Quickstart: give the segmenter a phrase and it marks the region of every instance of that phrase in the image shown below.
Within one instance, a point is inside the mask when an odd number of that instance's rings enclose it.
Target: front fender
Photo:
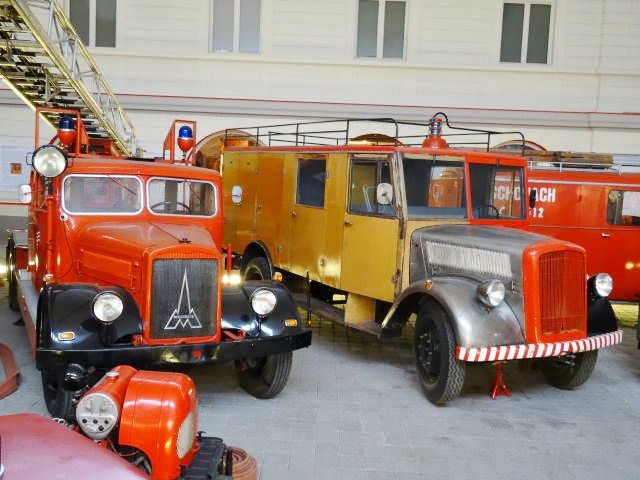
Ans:
[[[129,294],[123,288],[114,286],[100,287],[89,284],[48,284],[43,289],[39,297],[37,318],[38,348],[53,349],[79,349],[102,348],[142,332],[142,324],[137,306]],[[110,325],[105,326],[93,317],[92,310],[92,304],[96,295],[104,291],[116,292],[123,300],[124,306],[123,315]],[[60,340],[58,335],[62,332],[73,332],[75,336],[72,340]]]
[[[279,282],[269,281],[248,281],[238,287],[223,287],[223,304],[222,329],[243,330],[249,337],[271,337],[283,335],[290,335],[302,330],[296,306],[287,288]],[[277,304],[273,311],[265,317],[260,317],[253,311],[250,301],[251,296],[257,288],[265,288],[271,290],[276,296]],[[296,326],[285,326],[285,320],[296,319]]]
[[[399,296],[382,324],[383,335],[386,330],[392,331],[401,328],[402,316],[412,311],[416,311],[419,304],[425,297],[430,297],[437,301],[445,310],[448,314],[458,342],[458,346],[468,348],[494,346],[525,343],[524,334],[516,316],[506,300],[497,307],[489,308],[479,302],[476,297],[477,282],[461,277],[439,277],[432,279],[431,287],[427,289],[424,281],[415,282],[402,292]]]

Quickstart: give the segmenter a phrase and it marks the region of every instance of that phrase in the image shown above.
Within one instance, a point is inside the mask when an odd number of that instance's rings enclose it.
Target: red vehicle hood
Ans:
[[[110,480],[149,479],[145,474],[112,452],[96,444],[84,436],[40,415],[31,414],[0,415],[0,432],[2,432],[2,464],[5,470],[2,480],[24,480],[53,478],[63,480],[74,479]]]

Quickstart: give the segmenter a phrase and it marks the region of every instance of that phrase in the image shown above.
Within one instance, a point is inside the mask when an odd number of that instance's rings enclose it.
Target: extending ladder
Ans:
[[[135,152],[135,132],[133,126],[69,20],[56,0],[0,0],[0,76],[23,101],[32,107],[45,106],[78,110],[90,137],[109,139],[124,156],[132,156]],[[46,120],[56,131],[59,113],[42,113]]]

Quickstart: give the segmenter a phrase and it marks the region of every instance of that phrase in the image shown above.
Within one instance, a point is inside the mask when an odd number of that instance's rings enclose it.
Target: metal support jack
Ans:
[[[511,398],[511,392],[507,387],[504,381],[502,369],[504,362],[496,362],[493,364],[496,370],[496,375],[491,392],[490,391],[490,396],[494,401],[498,396],[503,395]]]

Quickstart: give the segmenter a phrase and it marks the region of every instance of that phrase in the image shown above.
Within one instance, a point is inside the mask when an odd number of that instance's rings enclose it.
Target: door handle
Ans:
[[[344,223],[345,226],[351,226],[354,224],[351,221],[347,220],[345,220]]]
[[[297,217],[297,213],[295,211],[291,211],[290,214],[290,216],[294,218]]]
[[[604,238],[610,238],[611,235],[608,233],[603,233],[605,232],[601,233],[601,237]]]

